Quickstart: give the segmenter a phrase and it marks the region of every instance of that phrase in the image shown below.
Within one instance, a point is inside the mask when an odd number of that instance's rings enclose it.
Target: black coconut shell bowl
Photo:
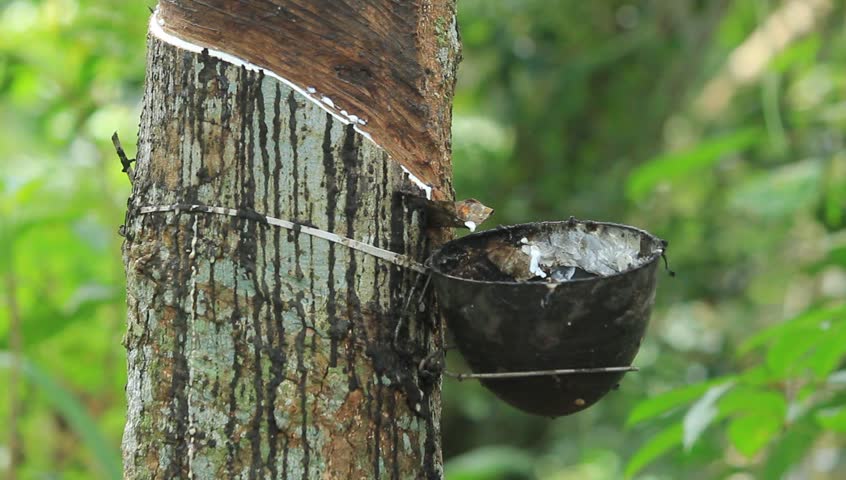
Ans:
[[[492,373],[630,366],[637,353],[646,330],[655,296],[657,269],[667,243],[646,232],[629,226],[572,219],[564,222],[546,222],[503,227],[467,236],[446,244],[432,256],[430,266],[441,312],[454,336],[458,348],[474,373]],[[616,386],[623,376],[620,371],[481,380],[486,387],[504,401],[528,413],[554,417],[574,413],[591,406]]]

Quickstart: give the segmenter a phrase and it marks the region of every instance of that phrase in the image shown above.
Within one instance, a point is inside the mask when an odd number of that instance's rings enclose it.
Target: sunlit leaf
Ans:
[[[807,364],[814,373],[817,379],[822,380],[824,379],[841,364],[846,354],[846,319],[838,319],[830,324],[824,325],[826,333],[807,358]]]
[[[776,56],[771,63],[771,69],[775,71],[782,72],[794,67],[811,65],[815,61],[817,53],[820,48],[822,43],[819,33],[815,32],[805,38],[800,40],[789,46]]]
[[[767,344],[779,338],[787,337],[792,338],[798,335],[807,328],[818,328],[825,322],[835,318],[846,318],[846,305],[839,305],[831,307],[820,307],[809,309],[798,316],[760,331],[739,345],[736,350],[739,355],[743,355],[754,349]]]
[[[794,373],[800,372],[806,364],[801,361],[821,340],[826,333],[820,328],[805,328],[797,331],[795,336],[782,336],[774,340],[773,344],[767,352],[767,365],[774,374],[780,376],[787,376]]]
[[[24,205],[32,202],[37,199],[39,195],[42,195],[49,180],[49,176],[45,175],[37,175],[28,179],[22,183],[14,190],[11,200],[16,206]]]
[[[748,412],[766,412],[774,416],[782,418],[786,417],[787,407],[787,401],[782,393],[776,391],[745,385],[740,385],[722,397],[719,401],[719,411],[725,415]]]
[[[842,433],[846,433],[846,406],[842,407],[834,408],[819,411],[816,416],[816,420],[819,425],[824,428]]]
[[[765,364],[761,363],[762,364],[755,365],[745,370],[738,377],[739,379],[744,385],[754,387],[766,387],[775,382],[776,383],[784,380],[783,378],[774,374],[767,368]],[[733,396],[734,392],[729,396]]]
[[[684,431],[683,444],[685,449],[689,450],[700,436],[717,417],[720,410],[716,406],[717,400],[725,393],[734,386],[735,381],[730,381],[711,387],[688,411],[683,420]]]
[[[798,373],[807,370],[813,371],[819,379],[823,379],[838,366],[846,351],[846,320],[838,314],[838,310],[824,315],[808,315],[788,324],[788,330],[773,340],[767,354],[767,365],[774,374],[783,376]]]
[[[742,415],[733,419],[730,423],[728,429],[728,436],[734,447],[741,453],[748,457],[754,456],[771,441],[779,432],[783,423],[783,418],[763,412],[744,415]]]
[[[630,427],[648,420],[661,416],[685,405],[695,400],[705,393],[710,387],[718,383],[730,380],[730,378],[722,378],[672,390],[646,399],[638,403],[629,415],[625,426]]]
[[[626,478],[630,478],[639,472],[648,465],[661,456],[667,453],[674,448],[678,447],[682,444],[683,434],[683,426],[679,423],[671,426],[656,434],[648,441],[639,448],[633,455],[626,466],[625,473]]]
[[[630,175],[627,185],[627,195],[634,200],[641,200],[659,183],[673,180],[683,176],[693,174],[719,162],[727,155],[742,151],[759,142],[762,138],[762,131],[758,128],[747,128],[701,142],[691,150],[659,156],[648,161],[639,167]]]

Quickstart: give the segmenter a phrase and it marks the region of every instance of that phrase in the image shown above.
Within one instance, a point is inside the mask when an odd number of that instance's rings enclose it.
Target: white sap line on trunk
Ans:
[[[420,273],[428,273],[427,268],[413,259],[402,254],[380,248],[368,243],[359,241],[330,232],[316,228],[273,217],[257,214],[267,224],[302,233],[348,247]],[[238,217],[242,217],[237,209],[215,206],[174,204],[172,205],[146,206],[140,208],[139,213],[144,214],[174,212],[201,213],[208,213]]]
[[[412,182],[425,192],[427,199],[431,200],[433,188],[415,176],[412,172],[408,170],[405,166],[401,165],[402,169],[407,175]]]
[[[191,248],[189,255],[189,259],[191,262],[191,285],[189,295],[191,302],[191,309],[190,344],[186,339],[186,343],[194,348],[194,327],[196,324],[196,312],[197,308],[196,301],[197,268],[196,263],[196,248],[199,236],[198,227],[199,218],[193,218]],[[189,467],[188,476],[189,480],[193,480],[194,476],[194,471],[193,464],[196,457],[197,448],[196,441],[196,428],[193,416],[189,412],[188,445],[188,463]],[[188,371],[188,395],[187,402],[190,409],[193,404],[193,398],[195,390],[194,385],[194,370],[189,366]],[[193,352],[193,348],[186,348],[190,356]]]
[[[353,124],[355,131],[384,151],[381,145],[374,141],[370,133],[364,131],[359,127],[367,124],[366,120],[354,114],[350,114],[345,110],[339,110],[331,99],[325,96],[316,97],[318,91],[313,87],[303,88],[274,72],[228,53],[211,48],[201,46],[175,36],[163,30],[164,20],[159,17],[157,7],[151,16],[149,25],[150,33],[157,38],[173,46],[196,53],[202,53],[205,49],[210,56],[250,71],[260,72],[281,82],[324,110],[345,125]],[[431,199],[433,187],[423,182],[409,171],[405,166],[400,164],[411,181],[425,192],[427,199]]]
[[[346,125],[352,122],[342,116],[330,106],[331,100],[325,97],[330,102],[322,102],[311,95],[317,91],[312,87],[308,87],[307,91],[289,80],[271,71],[228,53],[211,48],[201,46],[175,36],[163,30],[164,20],[158,17],[158,7],[151,16],[149,27],[151,32],[154,36],[167,43],[185,50],[201,54],[205,49],[210,56],[250,71],[261,72],[279,81],[299,93],[313,103],[332,115],[339,121]]]

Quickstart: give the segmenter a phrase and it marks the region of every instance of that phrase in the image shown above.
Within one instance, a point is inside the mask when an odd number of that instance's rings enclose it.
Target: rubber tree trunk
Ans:
[[[248,71],[204,52],[194,53],[149,36],[147,75],[133,187],[126,218],[124,253],[128,298],[128,417],[123,441],[124,479],[219,478],[352,479],[441,478],[440,415],[440,379],[417,370],[422,358],[439,348],[441,332],[428,295],[416,301],[423,282],[419,274],[325,240],[260,222],[255,212],[312,226],[423,260],[442,232],[426,235],[420,215],[396,192],[414,190],[396,159],[409,152],[387,152],[311,100],[262,71]],[[208,205],[239,209],[238,217],[186,211],[143,213],[140,208],[177,204]],[[453,76],[458,44],[452,44],[450,69]],[[449,171],[448,156],[439,159],[438,172]],[[388,99],[370,108],[393,110]],[[448,182],[441,182],[441,195],[451,195]]]

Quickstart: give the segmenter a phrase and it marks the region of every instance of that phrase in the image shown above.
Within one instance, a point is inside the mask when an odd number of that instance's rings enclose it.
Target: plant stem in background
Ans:
[[[726,64],[717,75],[707,82],[701,93],[694,102],[694,109],[697,116],[704,122],[712,121],[720,117],[731,104],[731,100],[739,88],[757,82],[765,72],[769,62],[795,41],[812,31],[815,25],[825,17],[832,7],[831,0],[793,0],[784,4],[770,15],[747,39],[732,52]]]
[[[10,458],[8,480],[15,480],[17,468],[22,455],[17,421],[20,409],[19,381],[20,377],[20,360],[22,353],[22,341],[20,316],[16,296],[16,281],[14,272],[10,269],[5,278],[6,289],[6,302],[8,306],[10,319],[9,338],[12,355],[12,362],[9,374],[8,392],[9,396],[9,454]]]

